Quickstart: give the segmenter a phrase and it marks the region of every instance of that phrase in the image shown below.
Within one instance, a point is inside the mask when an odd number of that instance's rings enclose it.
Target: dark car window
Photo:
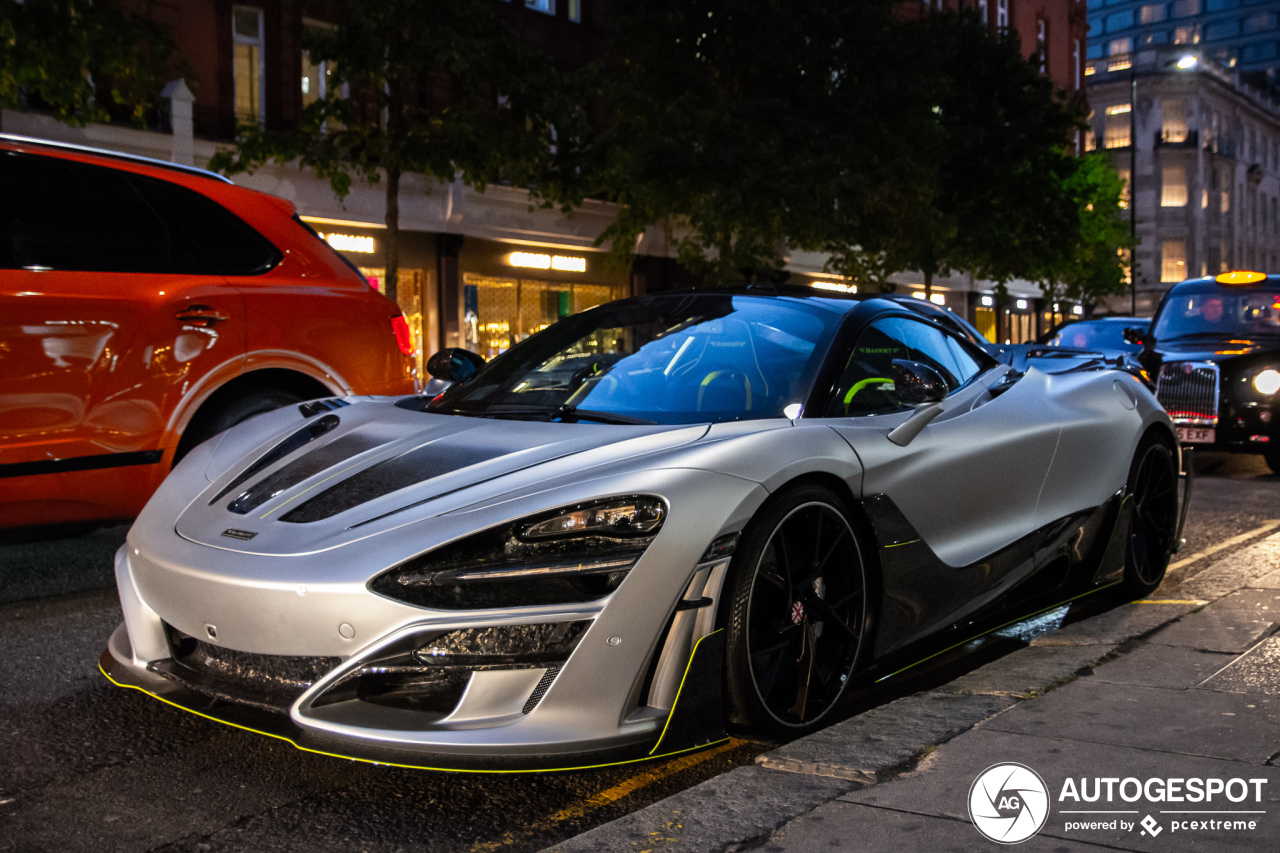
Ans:
[[[1280,288],[1223,287],[1212,282],[1203,282],[1179,286],[1168,295],[1154,324],[1153,334],[1158,342],[1185,337],[1228,338],[1244,336],[1280,336]]]
[[[430,410],[501,417],[582,419],[568,409],[610,414],[617,420],[675,424],[781,417],[788,406],[803,402],[840,316],[800,303],[748,296],[695,295],[645,298],[609,304],[569,317],[520,343],[438,398]]]
[[[179,225],[216,272],[226,276],[244,276],[260,274],[273,268],[283,258],[279,250],[249,225],[216,202],[185,187],[166,181],[138,176],[134,177],[148,197]]]
[[[919,362],[937,370],[952,391],[965,384],[982,370],[982,365],[961,342],[934,325],[902,317],[887,317],[874,321],[859,336],[849,356],[835,394],[828,406],[826,416],[832,417],[890,413],[908,408],[895,394],[891,370],[892,360],[901,359]]]
[[[211,272],[209,266],[183,232],[160,215],[123,172],[62,159],[9,152],[0,156],[0,268],[152,273]]]

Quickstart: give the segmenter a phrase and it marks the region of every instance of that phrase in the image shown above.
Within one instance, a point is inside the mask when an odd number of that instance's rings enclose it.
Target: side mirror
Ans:
[[[485,362],[482,357],[466,349],[453,347],[440,350],[431,356],[426,365],[427,371],[437,379],[453,383],[461,382],[476,372]]]
[[[949,391],[946,382],[938,372],[929,366],[909,360],[896,359],[891,362],[890,374],[894,382],[894,392],[901,401],[913,406],[941,402]]]
[[[1141,346],[1145,345],[1148,332],[1147,328],[1135,327],[1126,327],[1123,331],[1123,337],[1126,342],[1133,345]]]

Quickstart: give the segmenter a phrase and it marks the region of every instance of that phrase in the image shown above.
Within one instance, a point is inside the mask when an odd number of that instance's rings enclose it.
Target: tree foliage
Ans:
[[[1095,192],[1101,166],[1076,160],[1071,145],[1079,118],[1021,51],[1015,36],[995,36],[972,15],[932,14],[906,21],[895,2],[822,0],[801,4],[772,0],[743,4],[727,0],[615,0],[610,5],[614,39],[607,88],[612,117],[594,149],[598,194],[615,199],[623,208],[606,236],[624,256],[649,225],[668,229],[682,263],[710,281],[778,277],[791,248],[826,252],[832,269],[873,287],[898,271],[922,271],[927,285],[937,275],[961,269],[1001,284],[1017,277],[1040,281],[1081,280],[1075,254],[1092,240],[1106,238],[1114,262],[1117,232],[1082,214],[1078,199]],[[1095,244],[1096,276],[1106,277],[1106,249]]]
[[[498,18],[491,0],[454,0],[442,4],[417,0],[336,0],[312,5],[336,26],[302,28],[301,43],[313,63],[327,62],[331,70],[327,94],[306,107],[296,127],[275,129],[249,123],[238,128],[238,150],[219,152],[209,167],[230,173],[249,170],[265,162],[296,163],[327,178],[340,199],[349,193],[353,179],[386,185],[386,293],[395,299],[398,266],[399,184],[404,174],[421,173],[449,183],[457,177],[477,189],[498,181],[535,189],[541,199],[560,199],[573,181],[565,181],[552,163],[558,137],[573,139],[581,113],[549,58],[530,49]]]
[[[139,16],[86,0],[27,0],[21,3],[0,1],[0,107],[11,109],[44,108],[61,121],[76,124],[115,118],[142,125],[172,70],[173,41],[168,29]]]

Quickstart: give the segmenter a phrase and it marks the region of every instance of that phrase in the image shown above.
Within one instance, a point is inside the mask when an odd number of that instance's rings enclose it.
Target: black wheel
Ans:
[[[252,417],[301,401],[306,398],[292,392],[274,388],[259,388],[235,397],[225,404],[218,405],[206,416],[191,424],[180,440],[173,462],[175,466],[187,452],[204,441]]]
[[[1268,466],[1274,474],[1280,475],[1280,446],[1273,446],[1264,452],[1264,458]]]
[[[727,679],[735,723],[775,735],[796,735],[813,729],[837,703],[849,683],[862,646],[867,619],[867,569],[844,501],[824,487],[808,485],[781,492],[762,508],[744,532],[732,562],[727,647]]]
[[[1177,473],[1172,450],[1162,442],[1148,439],[1141,444],[1131,466],[1128,481],[1128,489],[1131,513],[1123,584],[1127,592],[1136,597],[1145,596],[1157,588],[1162,580],[1174,547],[1178,512]]]

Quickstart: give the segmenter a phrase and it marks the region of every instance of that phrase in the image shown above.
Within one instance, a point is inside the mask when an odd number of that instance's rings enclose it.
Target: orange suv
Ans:
[[[411,336],[397,305],[369,287],[363,277],[298,218],[290,201],[240,187],[207,171],[104,151],[0,134],[0,528],[8,530],[128,519],[136,514],[176,461],[196,444],[253,415],[302,400],[352,394],[397,395],[415,391]]]

